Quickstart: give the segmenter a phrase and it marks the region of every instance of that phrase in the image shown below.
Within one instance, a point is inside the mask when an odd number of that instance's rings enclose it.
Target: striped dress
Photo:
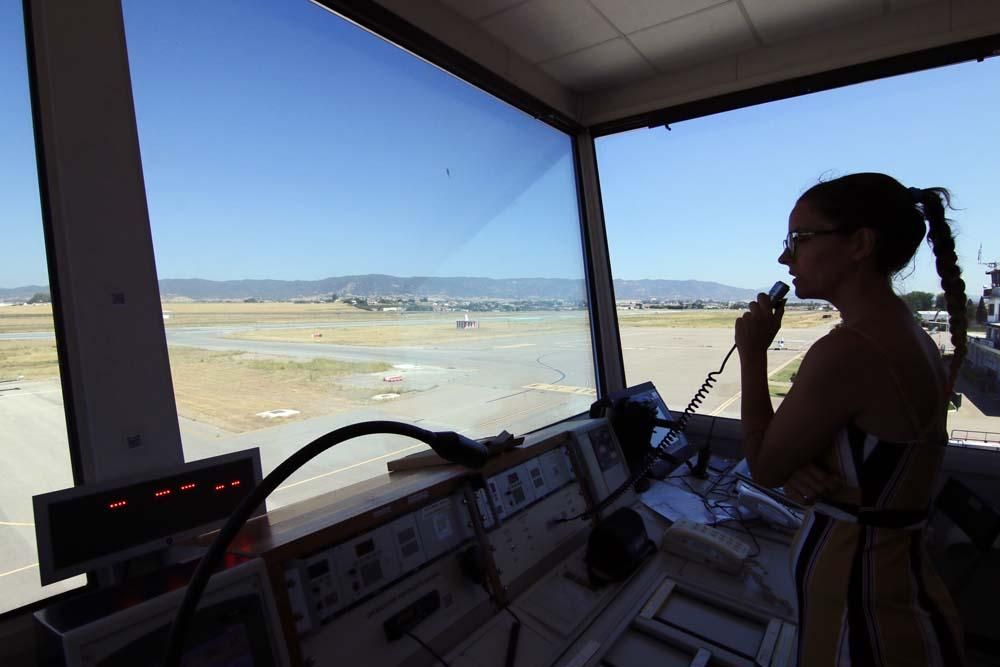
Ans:
[[[799,636],[798,667],[837,665],[910,667],[928,665],[947,667],[965,665],[960,624],[950,596],[932,567],[925,548],[924,529],[933,486],[945,450],[931,443],[898,443],[882,441],[851,424],[839,433],[832,448],[816,463],[843,478],[844,488],[818,503],[807,515],[793,545],[791,558],[798,603]]]

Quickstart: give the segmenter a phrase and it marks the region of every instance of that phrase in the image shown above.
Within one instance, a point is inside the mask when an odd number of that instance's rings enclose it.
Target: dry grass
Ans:
[[[390,345],[426,341],[425,335],[435,336],[433,342],[446,342],[463,339],[463,334],[474,333],[484,337],[498,337],[510,334],[560,330],[580,326],[576,319],[548,321],[518,320],[519,316],[531,317],[530,312],[496,319],[496,314],[490,313],[478,333],[454,330],[454,321],[462,316],[457,313],[387,313],[367,311],[339,302],[316,304],[217,302],[165,302],[162,307],[166,317],[164,323],[167,328],[181,327],[287,323],[292,324],[317,323],[317,329],[298,334],[289,331],[277,336],[257,332],[247,337],[286,340],[312,340],[312,333],[323,333],[324,342],[330,342],[330,335],[339,339],[333,342],[344,344]],[[743,311],[731,310],[689,310],[679,311],[646,310],[642,311],[618,311],[621,326],[676,328],[730,328]],[[51,305],[47,304],[14,306],[0,308],[0,333],[53,330]],[[839,315],[825,311],[791,311],[786,312],[783,325],[788,328],[806,328],[837,321]],[[355,333],[333,333],[332,328],[323,328],[323,324],[337,325],[361,321],[385,323],[386,329],[375,342],[366,342],[363,335]],[[447,335],[433,333],[438,325],[409,324],[409,319],[440,320],[441,325],[450,325]],[[412,335],[388,329],[396,325],[420,331]],[[580,312],[580,319],[586,319],[586,313]]]
[[[166,327],[202,326],[286,322],[293,323],[319,321],[351,321],[355,319],[379,319],[392,320],[399,319],[399,313],[385,313],[366,311],[340,302],[312,304],[275,303],[211,302],[166,302],[161,305],[165,316],[164,323]]]
[[[626,327],[693,328],[731,328],[744,311],[740,310],[678,310],[670,311],[658,310],[654,311],[618,311],[619,326]],[[839,314],[821,311],[785,311],[781,327],[792,329],[809,328],[839,321]]]
[[[776,383],[768,383],[769,396],[781,398],[785,397],[790,389],[791,385],[790,383],[774,384]]]
[[[51,304],[34,304],[32,305],[21,305],[0,307],[0,333],[37,332],[54,331]]]
[[[282,357],[265,357],[237,352],[221,352],[181,347],[169,347],[169,354],[175,394],[180,416],[210,424],[232,432],[245,432],[269,426],[275,422],[258,417],[256,413],[282,408],[298,409],[300,414],[290,418],[282,418],[281,422],[337,413],[354,409],[367,399],[356,390],[344,389],[337,384],[337,379],[349,375],[381,372],[391,367],[384,363],[357,363],[318,359],[300,362]]]
[[[404,321],[388,322],[383,325],[355,327],[317,327],[306,329],[263,329],[227,336],[236,339],[381,347],[444,344],[477,340],[491,340],[560,332],[584,332],[587,325],[586,315],[581,313],[579,317],[553,320],[541,319],[498,318],[481,321],[478,329],[456,329],[454,313],[434,323],[409,323]]]
[[[0,380],[8,380],[15,379],[21,376],[28,380],[46,379],[59,377],[59,371],[56,345],[54,341],[35,341],[0,341]]]
[[[782,383],[792,383],[792,376],[796,374],[799,369],[802,359],[801,357],[793,361],[776,373],[769,377],[769,380]]]

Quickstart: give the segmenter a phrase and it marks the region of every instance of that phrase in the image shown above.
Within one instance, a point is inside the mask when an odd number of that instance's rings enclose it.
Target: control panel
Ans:
[[[471,518],[460,494],[454,494],[399,517],[379,527],[335,545],[325,546],[306,556],[285,561],[284,574],[297,631],[300,635],[304,635],[328,623],[347,608],[372,596],[380,590],[405,577],[458,546],[472,536]]]

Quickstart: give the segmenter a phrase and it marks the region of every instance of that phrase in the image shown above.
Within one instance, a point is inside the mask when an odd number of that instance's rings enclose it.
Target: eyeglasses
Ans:
[[[794,257],[798,243],[806,239],[816,236],[846,233],[846,230],[838,229],[834,230],[791,231],[787,234],[783,244],[786,251],[793,257]]]

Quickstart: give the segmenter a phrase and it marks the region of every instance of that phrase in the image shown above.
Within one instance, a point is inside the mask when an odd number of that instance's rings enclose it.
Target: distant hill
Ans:
[[[335,294],[339,296],[396,296],[475,299],[544,299],[583,300],[585,292],[583,280],[535,278],[497,279],[474,277],[401,277],[379,274],[334,277],[313,281],[255,280],[216,281],[200,279],[165,279],[158,281],[162,300],[240,300],[254,298],[265,300],[285,300],[323,298]],[[615,298],[622,300],[635,299],[741,301],[752,299],[758,290],[735,287],[713,282],[690,280],[614,280]],[[10,302],[25,301],[37,292],[47,292],[47,287],[34,285],[14,288],[0,288],[0,301]]]
[[[690,301],[695,300],[718,301],[748,301],[755,298],[758,291],[767,291],[768,288],[758,289],[739,288],[714,282],[691,280],[621,280],[615,279],[614,286],[616,299],[626,299],[647,300],[653,298],[664,300],[679,300]]]
[[[50,289],[46,286],[38,285],[28,285],[12,288],[4,288],[0,287],[0,303],[20,303],[27,302],[31,297],[37,293],[48,293]]]

